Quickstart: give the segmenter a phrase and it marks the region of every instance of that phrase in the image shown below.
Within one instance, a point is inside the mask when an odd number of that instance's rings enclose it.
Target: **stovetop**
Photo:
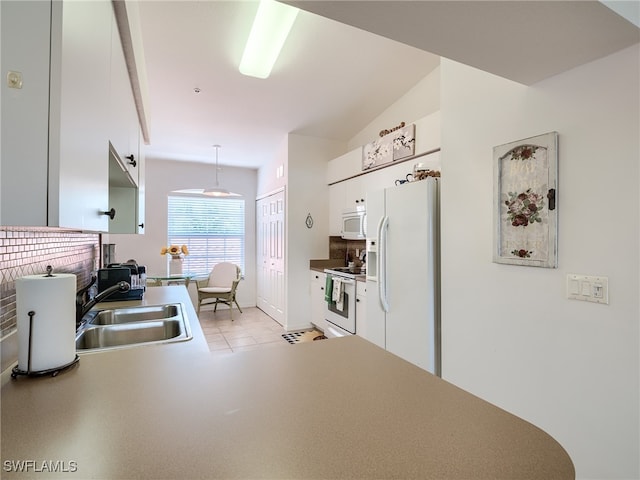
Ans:
[[[354,278],[362,277],[366,275],[366,271],[359,267],[331,267],[333,268],[328,268],[324,270],[325,273],[330,274],[342,276],[348,278]]]

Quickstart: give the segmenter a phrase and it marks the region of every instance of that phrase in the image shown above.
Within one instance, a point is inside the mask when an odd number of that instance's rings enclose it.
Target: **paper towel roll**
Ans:
[[[30,275],[16,279],[17,328],[18,332],[18,368],[23,371],[37,372],[62,367],[72,362],[76,356],[75,341],[76,326],[75,321],[75,308],[76,276],[72,274],[54,274],[50,276],[42,275]],[[31,362],[30,371],[28,362],[29,348],[29,328],[31,311],[36,312],[33,316],[33,329],[31,333]]]

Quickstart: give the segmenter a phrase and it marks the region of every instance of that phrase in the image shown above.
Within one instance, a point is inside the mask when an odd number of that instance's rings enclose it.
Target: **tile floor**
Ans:
[[[290,344],[281,336],[286,332],[283,327],[257,307],[243,308],[242,314],[234,307],[233,314],[233,321],[231,321],[229,309],[221,307],[215,313],[211,310],[201,310],[199,320],[211,352],[215,354],[227,354],[240,351],[267,348],[288,347]]]

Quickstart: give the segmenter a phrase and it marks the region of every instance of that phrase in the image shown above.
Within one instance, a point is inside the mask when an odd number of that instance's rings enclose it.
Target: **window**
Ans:
[[[168,245],[187,245],[190,254],[184,258],[183,271],[199,275],[208,275],[215,264],[222,262],[231,262],[237,264],[244,271],[245,241],[245,201],[241,199],[206,198],[182,196],[168,196]]]

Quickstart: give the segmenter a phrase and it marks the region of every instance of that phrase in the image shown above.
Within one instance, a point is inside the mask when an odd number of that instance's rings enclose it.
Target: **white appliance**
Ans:
[[[436,375],[440,375],[440,350],[439,195],[439,180],[433,177],[423,180],[410,182],[367,194],[367,212],[369,228],[367,235],[367,330],[363,337],[396,355]]]
[[[325,319],[327,322],[327,327],[324,334],[329,338],[356,334],[356,281],[357,275],[354,270],[344,266],[344,268],[324,269],[327,276],[326,294],[329,301],[325,301]]]
[[[342,217],[341,237],[344,239],[353,240],[365,240],[365,226],[366,212],[365,205],[358,205],[351,209],[347,209],[343,210]]]

